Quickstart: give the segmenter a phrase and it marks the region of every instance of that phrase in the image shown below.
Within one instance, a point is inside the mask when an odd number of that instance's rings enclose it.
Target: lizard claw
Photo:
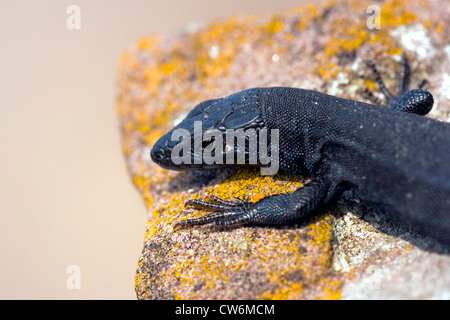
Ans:
[[[265,197],[256,202],[251,202],[240,200],[232,201],[228,201],[215,197],[210,197],[208,202],[199,200],[189,200],[185,205],[199,209],[206,209],[215,213],[198,218],[182,220],[176,224],[182,227],[192,225],[225,226],[236,225],[250,223],[266,225],[277,225],[290,222],[304,217],[315,209],[320,206],[329,188],[329,181],[315,180],[298,189],[292,193],[274,195]]]
[[[198,225],[223,226],[243,224],[244,223],[249,222],[253,214],[253,209],[254,203],[247,202],[236,198],[235,202],[223,200],[214,196],[209,198],[210,202],[198,200],[189,200],[186,204],[186,206],[194,207],[196,209],[207,209],[215,212],[215,213],[199,218],[180,220],[174,227],[184,227],[190,225]]]

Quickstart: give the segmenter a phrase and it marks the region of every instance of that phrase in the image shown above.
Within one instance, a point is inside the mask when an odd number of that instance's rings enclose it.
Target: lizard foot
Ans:
[[[199,209],[206,209],[215,212],[215,213],[199,218],[182,220],[175,226],[184,227],[190,225],[226,226],[252,223],[262,225],[279,225],[291,222],[295,220],[303,218],[309,213],[321,205],[328,190],[329,183],[326,181],[313,181],[291,193],[279,194],[266,197],[256,202],[249,202],[237,199],[234,201],[228,201],[220,199],[216,197],[210,197],[211,202],[207,202],[198,200],[189,200],[186,205]]]
[[[234,199],[234,202],[225,200],[215,197],[209,197],[210,202],[201,201],[199,200],[189,200],[185,205],[191,207],[198,209],[207,209],[216,213],[199,218],[182,220],[176,224],[176,227],[184,227],[190,225],[202,225],[207,224],[211,226],[223,226],[243,224],[250,221],[253,212],[252,208],[255,203],[247,202],[240,199]]]
[[[396,95],[390,92],[384,83],[378,70],[374,62],[370,60],[366,62],[374,77],[375,82],[377,83],[380,90],[386,98],[386,102],[384,103],[377,97],[373,94],[371,90],[367,88],[359,88],[359,93],[371,102],[376,105],[387,107],[393,110],[421,115],[425,115],[433,108],[433,96],[427,91],[421,89],[425,86],[429,84],[426,79],[422,79],[417,86],[416,89],[409,91],[410,81],[410,70],[409,63],[404,52],[401,59],[401,68],[399,78],[398,91]]]

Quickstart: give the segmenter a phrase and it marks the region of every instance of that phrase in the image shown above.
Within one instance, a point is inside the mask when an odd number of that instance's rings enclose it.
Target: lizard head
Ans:
[[[163,168],[174,170],[199,169],[208,169],[231,165],[240,165],[245,164],[258,165],[249,160],[259,156],[257,149],[252,148],[252,142],[257,147],[260,129],[265,128],[261,115],[261,110],[259,104],[260,89],[254,88],[235,93],[224,98],[208,100],[200,103],[177,125],[171,130],[160,138],[154,145],[151,151],[151,159]]]

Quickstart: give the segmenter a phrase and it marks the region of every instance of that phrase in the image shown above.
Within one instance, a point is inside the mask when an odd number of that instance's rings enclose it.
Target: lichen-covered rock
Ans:
[[[316,90],[352,99],[362,99],[357,93],[357,87],[376,88],[363,62],[368,59],[376,60],[387,84],[395,86],[396,72],[401,52],[405,50],[410,59],[414,83],[425,77],[429,79],[436,105],[430,116],[446,121],[450,118],[450,7],[448,3],[423,1],[409,2],[392,1],[376,2],[381,10],[380,29],[369,29],[367,8],[374,3],[366,1],[344,1],[299,7],[267,17],[237,17],[205,26],[190,27],[182,32],[142,39],[121,57],[119,72],[117,106],[123,141],[122,146],[130,175],[150,210],[142,253],[138,263],[135,286],[138,299],[255,299],[450,298],[450,257],[446,248],[354,202],[337,201],[303,223],[277,228],[245,227],[213,231],[198,227],[174,230],[174,223],[184,217],[184,203],[188,200],[213,195],[225,199],[235,197],[256,201],[266,195],[292,191],[302,185],[302,178],[279,174],[272,177],[262,176],[254,169],[231,169],[191,172],[173,172],[162,169],[150,161],[150,149],[153,143],[198,103],[207,99],[221,97],[242,89],[261,86],[289,86]]]

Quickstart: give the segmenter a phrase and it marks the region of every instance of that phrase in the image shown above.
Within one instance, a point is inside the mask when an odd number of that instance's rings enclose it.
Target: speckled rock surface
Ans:
[[[302,178],[279,174],[272,177],[260,176],[258,170],[232,169],[197,172],[171,172],[160,168],[151,161],[149,154],[152,144],[198,103],[207,99],[221,97],[242,89],[261,86],[289,86],[316,90],[346,98],[364,100],[356,91],[360,86],[375,87],[363,60],[375,60],[389,88],[395,87],[398,62],[403,49],[410,58],[414,84],[425,77],[430,81],[430,89],[435,99],[435,107],[429,116],[445,121],[450,119],[450,6],[446,1],[418,2],[385,1],[377,3],[381,10],[380,29],[371,30],[366,27],[367,7],[374,3],[362,1],[344,1],[305,6],[263,17],[238,17],[202,26],[192,25],[177,33],[141,39],[122,56],[119,69],[117,107],[122,133],[122,147],[132,180],[143,197],[149,209],[147,229],[135,279],[136,294],[139,299],[441,299],[450,299],[450,257],[448,249],[355,202],[335,201],[303,223],[275,228],[247,227],[212,231],[199,227],[174,231],[174,223],[186,216],[199,216],[207,212],[185,212],[184,204],[187,200],[214,195],[221,198],[239,197],[256,201],[266,195],[292,191],[303,184]]]

